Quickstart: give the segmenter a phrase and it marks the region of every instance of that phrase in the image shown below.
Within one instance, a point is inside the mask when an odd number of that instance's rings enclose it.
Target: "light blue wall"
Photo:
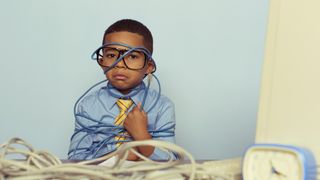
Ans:
[[[117,20],[124,18],[131,18],[139,20],[149,27],[155,37],[154,54],[158,67],[157,74],[161,81],[163,92],[175,102],[177,122],[176,137],[177,143],[189,151],[198,159],[212,159],[233,157],[241,155],[249,144],[253,143],[254,139],[260,80],[267,20],[268,0],[195,0],[191,1],[181,0],[154,1],[146,0],[129,1],[85,0],[50,0],[1,0],[0,13],[0,80],[1,84],[0,103],[0,143],[14,136],[22,137],[38,149],[47,149],[62,158],[66,158],[70,137],[73,133],[74,121],[72,112],[73,104],[82,93],[94,83],[103,79],[103,74],[95,62],[90,60],[90,53],[100,45],[105,28]]]

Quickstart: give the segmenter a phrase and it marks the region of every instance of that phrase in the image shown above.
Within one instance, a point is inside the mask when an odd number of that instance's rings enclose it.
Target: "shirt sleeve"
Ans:
[[[85,129],[87,125],[87,120],[84,115],[86,115],[82,112],[77,112],[75,115],[75,129],[73,134],[71,137],[69,150],[68,155],[68,159],[75,160],[81,160],[90,159],[89,149],[93,142],[91,135]]]
[[[114,126],[109,125],[107,122],[101,121],[101,117],[108,117],[101,114],[96,98],[97,97],[95,94],[91,96],[88,96],[81,101],[76,108],[75,117],[75,129],[70,141],[70,145],[68,155],[68,159],[75,160],[86,160],[96,158],[102,156],[111,152],[115,150],[114,137],[115,131],[113,130]]]
[[[175,124],[176,126],[175,119],[175,111],[174,104],[169,100],[166,101],[161,108],[155,123],[155,130],[151,133],[154,140],[158,140],[165,141],[173,143],[175,143]],[[154,160],[165,160],[172,159],[170,158],[176,159],[175,153],[171,152],[166,152],[156,147],[153,153],[149,158],[153,159]]]

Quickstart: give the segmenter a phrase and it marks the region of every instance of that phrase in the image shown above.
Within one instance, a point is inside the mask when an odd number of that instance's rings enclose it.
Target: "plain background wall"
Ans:
[[[74,129],[73,104],[88,87],[105,78],[95,61],[90,60],[90,55],[101,43],[103,32],[111,23],[123,18],[132,18],[140,21],[150,28],[154,37],[154,58],[159,66],[156,74],[161,80],[163,92],[176,103],[176,143],[189,151],[198,159],[216,159],[233,157],[242,155],[246,147],[254,141],[259,92],[267,20],[268,0],[242,0],[203,0],[191,1],[179,0],[173,1],[127,0],[117,1],[95,0],[57,0],[53,1],[33,0],[1,0],[0,13],[0,79],[1,83],[0,104],[0,143],[17,136],[26,140],[37,149],[46,149],[62,158],[66,158],[70,138]]]

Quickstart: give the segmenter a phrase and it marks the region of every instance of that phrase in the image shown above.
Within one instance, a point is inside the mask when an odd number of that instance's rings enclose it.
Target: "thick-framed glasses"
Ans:
[[[134,47],[131,46],[123,43],[115,42],[109,42],[111,43],[106,43],[101,46],[92,53],[91,58],[92,59],[97,61],[100,66],[105,67],[104,71],[104,75],[105,74],[110,70],[116,66],[120,61],[124,62],[126,68],[133,70],[139,70],[143,69],[146,65],[148,61],[151,61],[154,67],[154,68],[152,72],[153,74],[156,70],[156,64],[152,57],[152,55],[149,51],[149,50],[142,46]],[[119,49],[111,47],[112,45],[116,45],[124,47],[124,49]]]
[[[106,48],[101,48],[98,53],[98,57],[97,61],[100,66],[105,67],[111,67],[120,58],[122,59],[126,68],[133,70],[139,70],[143,69],[146,65],[147,57],[145,53],[141,51],[135,50],[131,51],[126,49],[119,49],[111,47],[104,47]]]

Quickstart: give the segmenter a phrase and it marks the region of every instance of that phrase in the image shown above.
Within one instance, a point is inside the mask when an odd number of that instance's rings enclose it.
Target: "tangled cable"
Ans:
[[[228,169],[214,168],[214,164],[219,163],[219,161],[215,162],[212,161],[201,164],[196,163],[192,155],[180,147],[172,143],[161,141],[152,140],[138,141],[134,141],[126,143],[121,146],[115,151],[105,156],[96,159],[74,163],[64,163],[56,156],[45,151],[37,151],[30,145],[20,138],[13,138],[0,146],[0,180],[7,179],[17,180],[54,179],[102,179],[117,179],[121,180],[130,179],[179,179],[231,179],[233,180],[240,176],[240,159],[233,159],[229,160],[232,165]],[[173,160],[172,158],[168,161],[162,162],[150,160],[133,149],[137,146],[153,146],[159,148],[168,153],[171,151],[178,155],[178,160]],[[126,159],[130,151],[140,157],[141,161],[136,162],[125,165]],[[112,167],[95,165],[112,157],[116,157],[116,161]],[[21,156],[24,159],[10,159],[10,155]],[[190,164],[182,163],[185,158],[188,158]]]
[[[71,137],[71,143],[75,137],[79,140],[75,140],[76,144],[70,147],[68,154],[70,159],[77,159],[76,156],[80,154],[84,155],[84,157],[80,157],[86,159],[90,154],[91,158],[95,158],[100,156],[103,154],[111,152],[115,150],[114,144],[118,142],[114,137],[119,135],[126,130],[121,126],[117,126],[113,124],[107,123],[103,118],[110,118],[115,119],[110,114],[106,114],[99,119],[94,118],[86,113],[80,113],[82,108],[78,106],[84,98],[93,94],[90,93],[98,93],[97,100],[104,106],[103,100],[99,98],[102,92],[103,94],[106,89],[110,95],[116,98],[129,98],[133,96],[140,92],[143,92],[143,95],[141,108],[147,113],[154,109],[160,99],[161,93],[161,87],[159,79],[153,74],[149,74],[146,79],[146,83],[144,82],[137,86],[127,95],[117,94],[115,88],[105,80],[99,82],[90,87],[76,102],[74,106],[74,116],[76,123],[77,128]],[[165,128],[160,128],[157,130],[149,127],[148,131],[153,138],[158,138],[173,137],[175,124],[173,124]],[[155,79],[158,89],[156,99],[152,103],[145,106],[152,79]],[[88,147],[83,147],[83,142],[87,141],[91,137],[96,137],[99,136],[101,140],[92,144]],[[126,137],[125,139],[120,142],[125,142],[129,141],[130,137]]]

